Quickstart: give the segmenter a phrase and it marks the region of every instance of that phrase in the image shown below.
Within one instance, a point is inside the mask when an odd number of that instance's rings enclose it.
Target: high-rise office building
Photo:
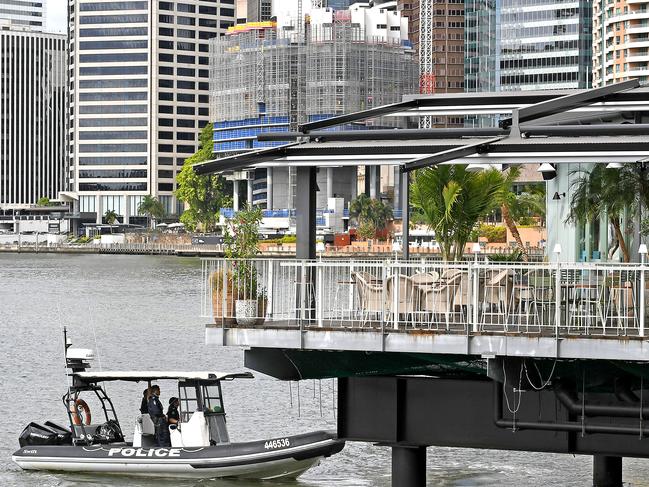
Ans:
[[[236,22],[239,24],[249,22],[258,22],[269,21],[272,16],[273,0],[237,0],[236,5],[236,9],[237,17]]]
[[[419,92],[425,94],[464,92],[464,0],[437,0],[433,2],[425,3],[418,0],[398,0],[398,9],[404,17],[408,18],[408,36],[412,43],[420,67]],[[453,127],[463,124],[463,118],[439,116],[430,118],[431,127]]]
[[[12,25],[18,27],[27,27],[33,30],[37,30],[42,31],[44,26],[44,2],[47,0],[0,0],[0,26]]]
[[[85,219],[100,222],[107,210],[114,210],[123,222],[144,222],[137,210],[144,195],[153,195],[159,198],[169,215],[180,214],[181,208],[173,196],[176,187],[175,178],[187,157],[197,151],[199,130],[209,121],[209,73],[208,40],[223,33],[235,23],[234,0],[130,1],[124,2],[85,0],[71,0],[69,25],[71,97],[70,112],[70,180],[78,198],[80,212]]]
[[[593,88],[633,78],[637,78],[643,86],[649,84],[649,58],[647,49],[649,38],[649,0],[640,1],[624,0],[615,3],[602,0],[593,1]]]
[[[583,0],[569,4],[552,0],[465,0],[466,22],[465,81],[468,92],[588,88],[591,80],[591,42],[592,22],[591,3]]]
[[[58,198],[58,192],[64,190],[66,147],[66,71],[67,45],[65,36],[34,31],[27,28],[16,30],[6,27],[0,27],[0,207],[6,208],[34,205],[40,197]]]

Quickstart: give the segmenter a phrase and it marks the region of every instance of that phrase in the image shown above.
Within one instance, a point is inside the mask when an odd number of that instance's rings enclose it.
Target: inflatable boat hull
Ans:
[[[49,445],[26,446],[15,452],[12,458],[24,470],[38,470],[95,473],[106,473],[145,476],[187,478],[220,478],[227,477],[263,479],[295,478],[310,468],[318,464],[322,458],[335,454],[343,449],[345,443],[326,431],[246,443],[234,443],[208,447],[150,448],[138,448],[123,444],[118,445],[66,446]]]

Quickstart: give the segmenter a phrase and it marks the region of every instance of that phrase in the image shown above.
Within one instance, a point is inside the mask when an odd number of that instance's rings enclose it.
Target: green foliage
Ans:
[[[534,217],[540,218],[542,226],[546,217],[546,193],[545,184],[536,184],[526,186],[522,192],[516,196],[516,203],[510,210],[514,220],[524,226],[528,225],[532,226],[536,224]]]
[[[269,244],[292,244],[297,242],[297,237],[294,235],[285,235],[280,238],[266,239],[262,241],[262,243]]]
[[[284,244],[297,243],[297,239],[296,235],[285,235],[280,239],[280,243]]]
[[[142,215],[146,215],[149,220],[156,220],[164,218],[165,214],[166,214],[164,206],[158,199],[150,195],[145,195],[138,207],[138,214]]]
[[[442,165],[435,168],[425,168],[416,172],[411,185],[411,200],[413,207],[423,215],[423,219],[430,229],[435,230],[435,238],[439,242],[444,260],[460,260],[471,233],[477,222],[494,210],[501,202],[504,185],[502,173],[494,169],[476,173],[467,171],[465,165]]]
[[[118,218],[118,214],[113,210],[109,210],[105,212],[104,217],[105,224],[112,225],[116,223]]]
[[[505,243],[507,235],[507,230],[505,226],[495,225],[491,225],[482,223],[475,229],[471,233],[470,241],[478,241],[479,237],[487,238],[488,243]]]
[[[225,255],[228,259],[233,259],[232,266],[232,277],[239,299],[256,299],[258,295],[258,280],[257,271],[251,259],[259,253],[259,227],[263,218],[261,208],[252,208],[249,204],[245,210],[237,212],[232,219],[228,219],[224,233]]]
[[[350,216],[355,219],[358,226],[360,236],[366,238],[372,238],[376,232],[385,228],[389,221],[393,219],[392,209],[390,207],[379,200],[371,198],[365,194],[361,194],[350,203]]]
[[[37,200],[36,205],[39,206],[43,207],[52,206],[52,203],[51,203],[49,198],[47,197],[42,197]]]
[[[620,245],[625,263],[630,261],[630,256],[621,227],[621,218],[624,212],[628,209],[632,220],[637,213],[640,206],[646,206],[649,201],[649,175],[638,164],[628,164],[619,169],[608,169],[602,164],[596,164],[591,171],[575,171],[571,173],[578,176],[571,185],[572,195],[570,202],[571,207],[567,222],[587,221],[598,218],[602,215],[606,215],[614,232],[616,241],[615,248]]]
[[[72,243],[79,244],[85,244],[93,241],[93,238],[83,235],[78,238],[73,240]]]
[[[376,233],[376,229],[373,223],[369,221],[360,224],[357,234],[363,239],[369,239],[374,238]]]
[[[231,204],[230,198],[224,195],[225,182],[222,177],[215,175],[199,175],[195,173],[192,165],[212,159],[213,137],[213,127],[211,123],[203,128],[200,134],[200,148],[196,153],[186,159],[182,169],[177,178],[177,189],[174,193],[178,199],[186,203],[190,207],[181,214],[180,220],[189,231],[194,231],[200,225],[205,232],[213,232],[219,219],[219,210]]]

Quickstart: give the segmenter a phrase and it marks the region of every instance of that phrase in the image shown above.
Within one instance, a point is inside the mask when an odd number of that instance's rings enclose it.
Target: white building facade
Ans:
[[[45,11],[45,0],[0,0],[0,27],[10,25],[17,28],[27,28],[33,30],[42,31],[44,27]]]
[[[17,208],[34,205],[40,197],[58,198],[58,192],[64,189],[65,180],[66,138],[66,69],[67,47],[66,36],[44,33],[28,29],[20,30],[0,28],[0,208]]]
[[[116,211],[123,223],[144,223],[144,218],[138,214],[138,206],[146,194],[158,197],[171,217],[183,211],[173,195],[176,186],[175,179],[185,160],[198,149],[200,129],[209,121],[208,85],[209,77],[208,39],[221,35],[236,22],[234,0],[204,1],[200,0],[166,1],[122,1],[70,0],[70,45],[70,181],[83,219],[99,222],[108,210]]]

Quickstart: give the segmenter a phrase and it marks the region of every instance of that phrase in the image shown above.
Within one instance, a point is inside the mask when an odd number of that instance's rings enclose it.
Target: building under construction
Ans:
[[[280,144],[282,142],[260,142],[254,139],[258,133],[295,130],[298,124],[401,101],[402,95],[417,91],[417,68],[407,36],[407,20],[394,10],[354,6],[347,10],[338,11],[328,8],[313,9],[303,22],[257,22],[242,24],[230,28],[226,36],[210,41],[210,115],[214,125],[214,152],[221,157],[243,151]],[[248,199],[267,208],[292,208],[294,190],[288,169],[275,168],[265,171],[260,169],[249,182]],[[327,207],[327,198],[338,196],[348,200],[355,197],[357,180],[354,168],[339,168],[319,175],[321,191],[318,206]],[[387,119],[374,122],[375,126],[393,126],[396,122]],[[343,128],[368,128],[364,125]],[[373,175],[377,185],[379,175]]]

